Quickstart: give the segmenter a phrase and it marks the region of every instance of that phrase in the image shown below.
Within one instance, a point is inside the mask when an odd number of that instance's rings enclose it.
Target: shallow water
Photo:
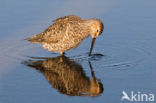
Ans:
[[[145,0],[118,0],[120,1],[112,0],[95,0],[97,1],[85,0],[73,1],[69,0],[61,2],[57,0],[40,1],[30,0],[14,0],[12,1],[6,0],[4,1],[0,1],[0,26],[1,30],[0,35],[1,39],[0,48],[0,103],[32,103],[36,102],[41,103],[45,102],[48,103],[52,102],[57,103],[79,103],[83,102],[90,103],[122,103],[128,102],[127,100],[121,101],[122,91],[125,91],[129,96],[131,91],[149,94],[150,93],[156,95],[156,68],[155,54],[156,50],[156,34],[155,36],[156,30],[156,12],[155,14],[156,6],[155,7],[156,1],[152,0],[149,1]],[[103,33],[96,41],[92,56],[88,58],[88,54],[91,41],[90,37],[84,40],[79,47],[66,53],[66,59],[58,59],[58,54],[48,52],[39,45],[31,44],[24,40],[25,38],[41,32],[57,17],[63,16],[70,14],[76,14],[83,18],[88,18],[93,17],[101,19],[104,23],[105,29]],[[94,83],[93,79],[102,85],[98,88],[102,89],[100,93],[93,93],[84,88],[90,88],[88,83]],[[70,88],[79,88],[74,91],[76,92],[71,92]],[[83,91],[83,95],[78,94],[78,90]],[[70,90],[65,90],[65,85]],[[75,82],[71,80],[75,77]],[[65,84],[61,84],[64,80]],[[95,84],[93,87],[97,87]]]

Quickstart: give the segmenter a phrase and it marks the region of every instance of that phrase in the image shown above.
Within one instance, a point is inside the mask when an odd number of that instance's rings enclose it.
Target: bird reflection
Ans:
[[[85,71],[84,71],[82,66],[75,61],[64,56],[64,57],[45,58],[41,58],[36,60],[32,59],[24,62],[24,64],[30,67],[32,67],[44,74],[45,77],[49,82],[52,86],[52,87],[57,89],[60,93],[65,94],[71,96],[99,96],[103,91],[103,86],[102,84],[95,76],[93,68],[90,61],[89,63],[88,61],[91,71],[91,80],[85,73]]]

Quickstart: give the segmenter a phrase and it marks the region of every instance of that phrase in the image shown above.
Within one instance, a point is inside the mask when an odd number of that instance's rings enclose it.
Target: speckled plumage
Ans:
[[[61,17],[55,20],[53,24],[48,27],[45,31],[41,33],[31,37],[27,39],[29,41],[33,43],[39,43],[43,45],[43,48],[47,49],[49,51],[56,52],[60,52],[60,54],[64,53],[64,52],[75,48],[81,43],[83,39],[88,37],[90,34],[94,35],[94,31],[91,29],[95,29],[90,27],[94,25],[92,24],[96,24],[95,27],[96,29],[99,28],[99,32],[100,32],[98,35],[102,33],[103,27],[103,25],[101,21],[97,19],[92,19],[84,20],[77,16],[73,15],[70,15],[68,16]],[[100,27],[96,27],[97,24]]]

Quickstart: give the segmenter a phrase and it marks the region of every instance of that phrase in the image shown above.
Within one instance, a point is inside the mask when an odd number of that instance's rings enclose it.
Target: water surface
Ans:
[[[64,1],[50,0],[44,1],[38,0],[38,3],[34,0],[14,0],[12,1],[6,0],[4,1],[0,1],[0,29],[1,27],[0,38],[1,42],[0,47],[0,103],[21,103],[19,102],[28,103],[32,103],[36,102],[41,103],[45,102],[48,103],[54,102],[55,103],[84,103],[82,102],[91,103],[121,103],[122,91],[126,91],[129,95],[131,91],[145,93],[152,93],[156,95],[156,87],[155,89],[156,81],[156,69],[155,71],[156,63],[155,59],[156,45],[155,36],[156,30],[156,16],[155,12],[156,8],[156,1],[152,0],[149,1],[145,0],[110,0],[98,0],[94,1],[90,0],[82,0],[76,1],[68,0]],[[24,40],[25,38],[41,32],[52,23],[55,18],[67,15],[69,14],[75,14],[85,19],[88,18],[99,18],[104,22],[105,28],[103,33],[96,41],[92,56],[88,57],[89,48],[91,42],[91,38],[85,39],[81,45],[77,49],[69,51],[66,54],[67,59],[58,59],[59,54],[51,53],[45,50],[39,45],[31,44]],[[88,92],[88,89],[79,89],[84,85],[89,88],[91,83],[96,91],[98,86],[100,91],[99,93]],[[71,88],[80,88],[75,90],[77,92],[70,92],[73,90],[65,90],[62,81],[66,81],[67,84],[71,84]],[[76,75],[75,79],[76,82],[72,81],[72,75]],[[83,91],[83,95],[78,94],[78,90]],[[54,71],[47,70],[47,68]],[[66,86],[70,88],[70,85]],[[122,102],[127,102],[126,100]]]

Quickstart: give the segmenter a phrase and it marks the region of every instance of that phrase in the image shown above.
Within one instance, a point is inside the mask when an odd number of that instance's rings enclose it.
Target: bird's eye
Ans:
[[[99,32],[99,30],[96,31]]]

